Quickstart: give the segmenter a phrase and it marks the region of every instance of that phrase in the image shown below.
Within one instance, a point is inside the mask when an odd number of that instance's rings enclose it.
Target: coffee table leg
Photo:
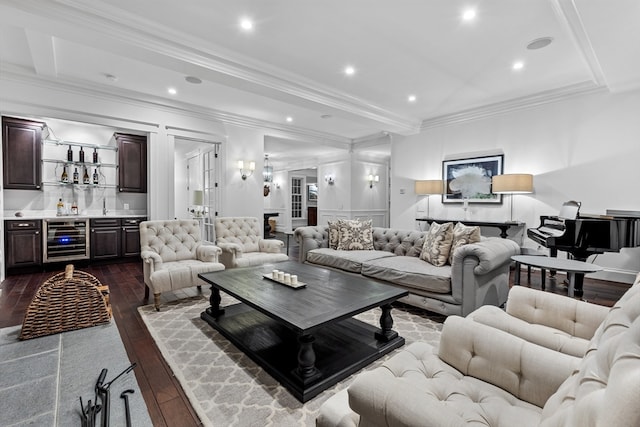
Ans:
[[[313,343],[315,340],[315,336],[304,334],[298,337],[299,349],[297,358],[298,366],[294,372],[294,373],[304,385],[306,385],[317,379],[321,376],[321,372],[315,367],[316,356],[313,347]]]
[[[568,272],[567,274],[569,281],[568,292],[568,296],[573,297],[579,297],[579,298],[583,296],[583,291],[584,273],[580,273]]]
[[[219,289],[218,289],[211,285],[211,294],[209,300],[211,306],[205,310],[207,314],[215,318],[220,315],[224,314],[225,310],[220,308],[221,297]]]
[[[388,342],[397,337],[398,337],[398,333],[392,330],[393,324],[393,320],[391,314],[391,304],[386,304],[381,306],[382,312],[380,319],[380,323],[381,331],[375,333],[375,338],[380,341]]]

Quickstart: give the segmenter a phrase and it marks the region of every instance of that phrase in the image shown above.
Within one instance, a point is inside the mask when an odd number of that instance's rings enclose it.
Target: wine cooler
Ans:
[[[52,262],[88,259],[90,256],[89,232],[88,219],[79,219],[71,218],[69,219],[44,219],[45,231],[43,235],[44,242],[43,246],[44,250],[43,262],[48,263]]]

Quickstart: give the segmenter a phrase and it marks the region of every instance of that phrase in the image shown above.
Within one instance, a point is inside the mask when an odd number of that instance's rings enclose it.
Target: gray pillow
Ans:
[[[448,260],[453,238],[453,223],[449,222],[442,224],[440,224],[433,222],[426,234],[425,239],[420,258],[436,266],[444,266]]]
[[[372,220],[361,221],[359,220],[339,220],[338,223],[339,235],[339,239],[337,247],[338,250],[374,250],[373,239]]]

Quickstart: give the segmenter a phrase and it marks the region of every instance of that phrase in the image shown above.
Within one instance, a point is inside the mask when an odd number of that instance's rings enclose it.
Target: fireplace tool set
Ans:
[[[109,382],[105,383],[105,379],[108,371],[106,368],[102,369],[95,386],[94,400],[88,400],[86,407],[83,402],[82,397],[80,397],[82,427],[96,427],[96,414],[101,413],[100,427],[109,427],[110,423],[110,387],[117,379],[131,371],[135,368],[136,363],[133,363]],[[131,420],[129,403],[128,399],[128,395],[135,392],[131,389],[127,389],[121,393],[120,397],[124,400],[126,420],[126,426],[131,427]],[[98,404],[98,396],[100,399],[101,404]]]

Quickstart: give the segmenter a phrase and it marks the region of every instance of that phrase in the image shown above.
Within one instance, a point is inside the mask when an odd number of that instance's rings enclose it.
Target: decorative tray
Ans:
[[[294,289],[298,289],[306,287],[306,283],[301,282],[299,281],[295,284],[286,283],[283,281],[278,280],[273,278],[271,274],[270,273],[268,274],[263,274],[263,278],[267,279],[276,283],[278,283],[291,288]]]

